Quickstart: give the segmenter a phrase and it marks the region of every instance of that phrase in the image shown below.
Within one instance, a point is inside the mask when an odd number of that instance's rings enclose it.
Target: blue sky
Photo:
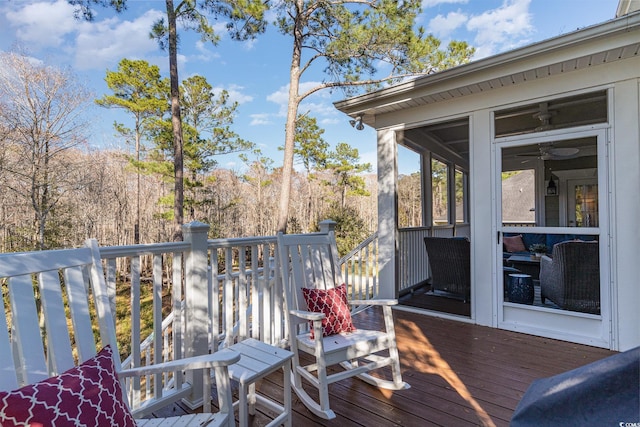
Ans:
[[[104,81],[106,70],[116,70],[121,58],[143,59],[158,66],[168,77],[168,57],[148,35],[153,22],[165,13],[165,0],[128,0],[128,10],[118,16],[108,9],[98,8],[95,22],[89,23],[73,19],[73,9],[66,1],[0,0],[0,50],[7,50],[15,46],[26,48],[30,55],[51,64],[72,68],[94,93],[96,98],[110,93]],[[192,32],[182,32],[179,56],[179,74],[181,80],[199,73],[214,87],[227,90],[240,105],[233,129],[242,137],[255,142],[277,167],[282,164],[282,153],[276,148],[283,145],[291,45],[291,40],[272,29],[250,42],[234,42],[224,34],[224,22],[215,22],[223,38],[217,46],[202,44]],[[476,48],[476,60],[615,18],[617,0],[423,0],[423,12],[418,22],[446,45],[451,39],[464,40]],[[322,92],[306,100],[300,112],[310,111],[325,130],[324,138],[333,146],[341,141],[359,149],[361,160],[375,164],[375,132],[368,127],[363,131],[356,131],[348,123],[348,118],[334,109],[332,102],[345,98],[340,91]],[[125,147],[124,142],[115,137],[112,125],[116,119],[130,125],[127,116],[95,106],[91,144],[98,147]],[[240,170],[236,157],[219,158],[220,166]],[[319,71],[305,74],[303,85],[310,84],[323,78]]]

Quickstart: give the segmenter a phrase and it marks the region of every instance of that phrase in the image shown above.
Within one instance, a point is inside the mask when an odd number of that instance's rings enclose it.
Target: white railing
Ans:
[[[398,276],[397,291],[401,295],[422,284],[430,278],[430,272],[428,260],[424,243],[424,237],[470,237],[470,228],[469,224],[456,224],[455,226],[451,225],[428,227],[417,227],[400,229],[398,233]]]
[[[119,339],[124,343],[123,367],[144,366],[155,362],[172,360],[216,350],[221,346],[228,346],[249,336],[274,345],[286,346],[287,332],[284,311],[284,296],[277,263],[276,236],[206,240],[207,225],[199,224],[188,235],[185,242],[106,247],[101,247],[101,256],[105,265],[106,282],[114,311],[117,315]],[[353,299],[375,298],[379,294],[378,281],[378,240],[376,233],[340,260],[345,281]],[[193,384],[191,393],[199,389],[194,382],[199,380],[195,377],[184,378],[179,371],[165,376],[156,375],[136,380],[127,380],[126,389],[133,408],[153,408],[154,401],[169,393],[179,393],[185,383]],[[323,232],[327,232],[331,224],[323,224]],[[202,312],[206,312],[206,321],[202,321]]]
[[[116,328],[119,338],[121,351],[128,351],[122,363],[124,368],[149,365],[156,362],[178,359],[183,357],[182,299],[182,284],[185,278],[183,261],[185,252],[190,250],[190,245],[183,242],[146,245],[103,247],[100,250],[105,266],[107,288],[111,301],[112,309],[117,319]],[[125,384],[130,403],[134,410],[150,404],[166,394],[181,390],[184,380],[180,371],[169,374],[148,376],[143,378],[128,379]]]
[[[432,235],[431,227],[417,227],[413,228],[400,229],[398,235],[398,290],[399,294],[406,292],[415,286],[426,281],[429,277],[428,263],[426,257],[426,251],[424,242],[424,238]]]
[[[363,300],[376,298],[380,293],[378,277],[379,270],[378,247],[378,233],[376,232],[363,241],[358,246],[343,257],[339,261],[343,275],[349,294],[349,299],[356,299]]]
[[[209,304],[211,341],[215,350],[218,345],[228,346],[240,340],[250,337],[275,345],[281,345],[285,339],[285,325],[283,312],[284,300],[279,273],[275,261],[275,248],[276,238],[274,236],[231,239],[216,239],[208,241],[209,263]]]

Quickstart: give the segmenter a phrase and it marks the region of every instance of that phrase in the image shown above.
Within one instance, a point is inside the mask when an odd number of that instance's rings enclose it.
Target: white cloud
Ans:
[[[246,103],[253,101],[253,97],[249,95],[244,94],[242,91],[245,87],[235,84],[230,84],[227,88],[221,87],[214,87],[213,91],[217,96],[221,91],[226,89],[229,95],[229,100],[231,103],[236,102],[240,105]]]
[[[529,12],[530,0],[505,0],[501,7],[496,9],[487,11],[479,15],[471,17],[467,25],[467,30],[477,33],[474,40],[474,44],[476,48],[476,59],[491,55],[498,52],[511,49],[528,42],[526,36],[530,35],[534,30],[531,21],[531,13]]]
[[[299,114],[307,114],[317,119],[319,123],[325,125],[338,123],[339,119],[337,117],[339,113],[331,103],[331,95],[328,90],[321,90],[307,97],[300,105],[298,111]],[[267,100],[279,105],[278,113],[274,114],[266,114],[259,116],[263,122],[254,118],[251,124],[254,125],[272,123],[267,117],[275,117],[282,118],[287,116],[289,84],[281,87],[276,91],[267,96]],[[300,93],[303,93],[321,84],[321,82],[305,82],[300,84]]]
[[[457,29],[467,22],[468,16],[465,14],[459,11],[448,13],[446,16],[438,15],[434,18],[430,20],[428,25],[429,31],[439,37],[447,37]]]
[[[272,1],[272,7],[267,10],[264,15],[265,20],[270,23],[274,22],[278,19],[278,15],[277,8],[280,7],[282,2],[278,1],[274,1],[273,3]]]
[[[314,117],[321,120],[327,117],[335,117],[339,114],[343,114],[337,111],[334,106],[330,103],[316,102],[310,102],[303,102],[300,106],[298,112],[300,114],[307,114],[307,112],[310,117]]]
[[[271,102],[273,102],[279,105],[279,110],[278,115],[286,117],[287,111],[288,99],[289,85],[284,85],[286,86],[281,86],[278,90],[268,95],[266,99]]]
[[[259,114],[252,114],[250,115],[251,119],[250,126],[255,126],[272,124],[271,120],[270,119],[270,115],[267,113],[261,113]]]
[[[324,126],[340,124],[344,119],[339,118],[335,117],[337,118],[325,118],[321,120],[320,119],[320,124]]]
[[[228,35],[227,25],[227,21],[217,21],[210,26],[213,28],[215,34],[216,34],[221,37],[224,37],[227,33]]]
[[[322,82],[316,81],[311,81],[309,82],[304,82],[300,83],[299,90],[301,94],[306,92],[322,84]],[[321,97],[319,98],[330,99],[331,95],[329,90],[324,89],[314,93],[310,98],[314,98]]]
[[[253,38],[255,39],[249,39],[243,42],[242,45],[244,50],[250,51],[255,49],[257,44],[258,44],[258,38]]]
[[[64,0],[59,0],[53,3],[51,2],[40,2],[28,4],[21,8],[14,10],[10,10],[6,12],[6,19],[12,27],[16,28],[15,34],[18,40],[22,43],[28,44],[29,48],[33,50],[38,50],[44,48],[57,47],[63,45],[65,36],[74,32],[81,23],[74,18],[73,13],[74,8]]]
[[[468,3],[468,0],[423,0],[422,3],[422,8],[424,9],[440,5],[441,4],[447,4]]]
[[[163,16],[162,12],[155,10],[149,10],[134,20],[128,20],[122,21],[117,18],[112,18],[97,22],[86,23],[82,26],[77,38],[76,65],[79,69],[103,69],[116,63],[123,58],[145,58],[146,54],[157,51],[158,47],[156,41],[148,37],[152,24],[159,18]],[[182,56],[179,61],[186,62],[186,58]]]
[[[213,59],[220,58],[220,54],[210,49],[211,43],[204,42],[201,40],[197,40],[195,44],[195,50],[200,53],[196,57],[197,61],[209,62]]]

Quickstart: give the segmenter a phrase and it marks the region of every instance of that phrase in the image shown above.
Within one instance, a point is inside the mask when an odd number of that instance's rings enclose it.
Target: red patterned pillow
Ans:
[[[509,237],[507,236],[503,237],[503,241],[505,248],[507,252],[526,252],[527,250],[525,247],[522,237],[522,235],[518,235]]]
[[[323,313],[327,316],[322,320],[323,332],[323,336],[338,334],[342,332],[351,332],[356,330],[353,324],[349,308],[346,292],[346,284],[334,288],[325,290],[319,289],[302,289],[304,298],[307,304],[309,311]],[[314,332],[311,328],[311,338],[314,339]]]
[[[81,364],[59,375],[34,384],[31,384],[10,392],[0,392],[0,427],[24,426],[114,426],[135,427],[135,422],[123,398],[121,387],[115,372],[111,348],[107,345],[97,355]]]

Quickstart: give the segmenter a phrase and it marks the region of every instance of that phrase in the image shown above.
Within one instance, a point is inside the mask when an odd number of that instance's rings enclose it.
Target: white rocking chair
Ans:
[[[335,418],[335,413],[330,408],[328,385],[343,379],[356,376],[373,385],[392,390],[406,389],[411,387],[402,380],[391,306],[397,304],[397,300],[350,300],[351,307],[377,305],[382,306],[385,320],[385,332],[361,329],[317,339],[311,339],[309,325],[313,322],[314,337],[322,337],[322,320],[326,314],[309,311],[302,292],[303,288],[328,290],[343,284],[338,264],[338,256],[334,233],[328,233],[285,235],[279,232],[277,240],[282,279],[289,322],[290,346],[294,356],[292,360],[292,381],[294,391],[311,412],[322,418],[329,419]],[[391,380],[372,376],[367,372],[387,366],[391,367]],[[304,388],[302,379],[318,389],[319,401],[314,400]],[[307,365],[301,365],[300,351],[314,356],[314,363]],[[327,368],[339,364],[345,369],[328,376]]]
[[[110,345],[117,375],[112,397],[123,391],[124,378],[155,375],[158,380],[163,373],[204,369],[204,413],[162,419],[134,420],[137,425],[158,426],[181,425],[234,426],[233,407],[227,366],[239,361],[239,354],[230,350],[221,350],[213,354],[122,370],[117,345],[114,319],[107,294],[98,246],[96,240],[88,240],[85,247],[76,249],[0,254],[0,340],[0,391],[8,392],[27,385],[39,385],[41,381],[53,377],[57,380],[63,377],[58,375],[70,369],[74,372],[82,363],[96,358],[97,347]],[[211,390],[210,373],[212,368],[215,372],[220,412],[211,415]],[[187,383],[174,394],[173,402],[187,395],[191,386]],[[97,343],[92,328],[93,323],[99,323],[99,338]],[[0,415],[11,408],[0,400]],[[92,322],[91,305],[95,307],[97,320]],[[126,403],[120,402],[131,420]],[[86,389],[103,389],[94,385]]]

